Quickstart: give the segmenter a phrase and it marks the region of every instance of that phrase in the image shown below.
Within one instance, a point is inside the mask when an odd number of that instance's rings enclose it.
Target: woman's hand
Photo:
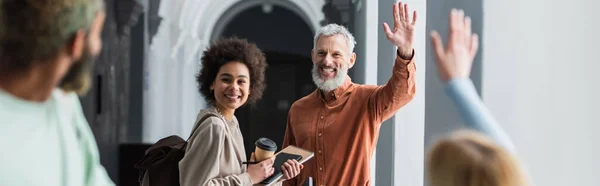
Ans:
[[[253,184],[256,184],[262,181],[270,176],[274,173],[274,169],[273,166],[275,157],[274,157],[262,161],[256,164],[249,164],[247,170],[247,172],[250,176]],[[255,157],[253,152],[251,155],[251,161],[255,161]]]

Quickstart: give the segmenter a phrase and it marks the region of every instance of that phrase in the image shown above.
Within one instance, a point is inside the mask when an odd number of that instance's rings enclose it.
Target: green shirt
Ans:
[[[0,89],[0,167],[0,185],[38,186],[36,185],[53,186],[110,186],[115,185],[108,176],[104,167],[100,164],[97,146],[92,132],[83,114],[78,97],[73,93],[66,93],[58,89],[54,90],[51,97],[43,103],[33,102],[20,99]]]

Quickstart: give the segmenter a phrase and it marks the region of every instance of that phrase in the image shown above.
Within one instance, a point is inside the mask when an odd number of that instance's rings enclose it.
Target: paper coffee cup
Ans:
[[[271,140],[267,138],[259,138],[255,143],[256,146],[254,154],[256,159],[254,160],[258,162],[259,162],[272,157],[277,149],[277,147],[276,143]]]

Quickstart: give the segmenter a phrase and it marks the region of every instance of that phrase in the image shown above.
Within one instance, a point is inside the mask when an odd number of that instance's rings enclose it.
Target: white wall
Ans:
[[[547,186],[596,186],[600,185],[600,136],[596,135],[600,130],[600,118],[594,116],[599,111],[596,107],[600,104],[599,89],[596,80],[600,78],[598,52],[600,25],[599,1],[588,0],[554,1],[534,0],[506,0],[502,1],[484,1],[484,36],[482,41],[486,46],[483,51],[483,94],[484,100],[500,122],[504,125],[517,146],[519,155],[531,175],[534,185]]]

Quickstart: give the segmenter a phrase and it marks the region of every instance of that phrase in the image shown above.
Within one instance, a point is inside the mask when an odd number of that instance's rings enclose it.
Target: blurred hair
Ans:
[[[0,71],[4,71],[23,70],[29,68],[33,65],[51,60],[57,56],[62,48],[67,44],[72,41],[76,32],[81,29],[89,31],[95,17],[99,11],[104,9],[104,0],[0,0]]]
[[[473,131],[464,130],[460,130],[440,140],[429,150],[427,162],[427,175],[430,182],[430,186],[523,186],[527,185],[527,181],[518,161],[510,152],[498,145],[486,136]]]
[[[356,42],[354,36],[343,26],[341,26],[337,24],[332,23],[322,27],[318,30],[314,37],[313,50],[314,48],[315,50],[318,39],[322,36],[326,36],[341,35],[346,39],[348,48],[349,50],[349,54],[353,53]]]

